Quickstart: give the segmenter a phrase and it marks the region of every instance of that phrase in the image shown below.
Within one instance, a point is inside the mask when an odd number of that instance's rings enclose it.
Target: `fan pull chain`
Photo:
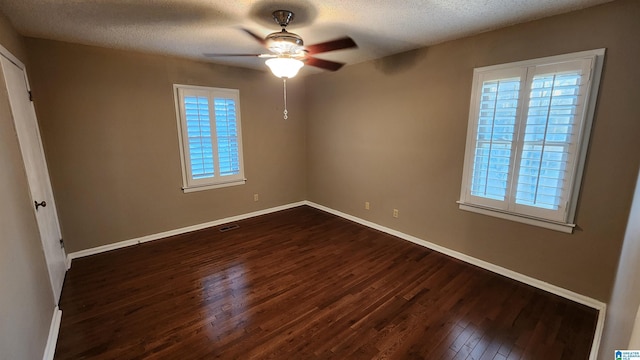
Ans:
[[[284,98],[284,113],[283,111],[284,117],[283,115],[284,120],[288,120],[287,99],[286,82],[286,78],[283,78],[283,82]]]

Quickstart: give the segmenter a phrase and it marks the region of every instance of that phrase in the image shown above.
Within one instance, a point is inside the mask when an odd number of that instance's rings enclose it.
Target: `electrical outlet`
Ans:
[[[394,218],[398,218],[399,217],[399,213],[398,209],[393,209],[393,216]]]
[[[364,206],[366,210],[369,210],[370,208],[370,203],[367,201]]]
[[[255,193],[257,194],[254,194],[254,201],[259,201],[259,194]]]

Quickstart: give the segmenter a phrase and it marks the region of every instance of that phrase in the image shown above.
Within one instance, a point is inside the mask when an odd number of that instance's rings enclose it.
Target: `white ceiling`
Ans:
[[[604,3],[612,0],[287,0],[283,1],[259,0],[0,0],[0,9],[22,35],[99,46],[173,55],[247,67],[264,69],[263,59],[253,58],[206,59],[202,53],[264,53],[266,49],[240,29],[248,29],[262,36],[280,29],[270,16],[272,11],[282,9],[295,11],[295,18],[287,29],[302,36],[306,44],[313,44],[348,35],[356,41],[358,48],[322,54],[316,57],[353,64],[493,29]]]

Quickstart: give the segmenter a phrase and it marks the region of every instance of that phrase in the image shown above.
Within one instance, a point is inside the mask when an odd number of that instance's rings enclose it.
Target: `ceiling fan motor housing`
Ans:
[[[303,42],[302,38],[298,35],[294,33],[288,32],[283,29],[282,31],[269,34],[265,39],[267,48],[276,54],[281,55],[303,55]]]

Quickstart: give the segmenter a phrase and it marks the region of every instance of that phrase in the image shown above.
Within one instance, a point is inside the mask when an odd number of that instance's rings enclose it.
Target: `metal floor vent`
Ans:
[[[220,227],[219,230],[220,232],[224,232],[237,229],[239,228],[239,225],[235,224],[231,224]]]

